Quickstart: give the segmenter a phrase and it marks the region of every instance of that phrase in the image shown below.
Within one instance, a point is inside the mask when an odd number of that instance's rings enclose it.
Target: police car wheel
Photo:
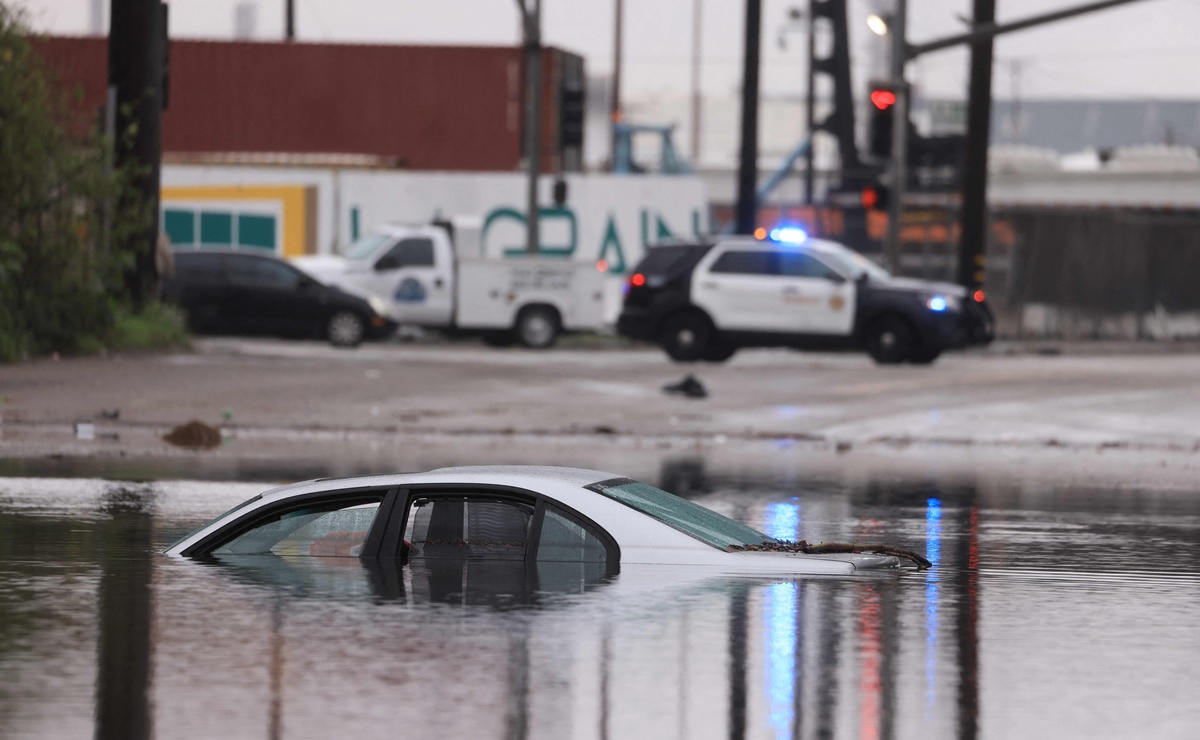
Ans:
[[[522,310],[516,321],[516,333],[522,345],[536,349],[544,349],[554,345],[559,332],[559,323],[557,313],[547,307],[531,307]]]
[[[915,335],[909,324],[897,316],[886,316],[869,325],[864,336],[866,350],[877,364],[900,364],[912,355],[915,345]]]
[[[698,313],[686,312],[672,315],[664,321],[660,334],[660,343],[670,358],[678,362],[693,362],[704,358],[712,344],[714,331],[709,321]]]
[[[349,311],[340,311],[332,316],[327,325],[327,335],[329,340],[333,345],[341,347],[354,347],[362,342],[365,332],[365,324],[361,317]]]
[[[913,351],[909,358],[909,362],[920,365],[928,365],[933,363],[939,357],[942,352],[941,348],[923,348]]]

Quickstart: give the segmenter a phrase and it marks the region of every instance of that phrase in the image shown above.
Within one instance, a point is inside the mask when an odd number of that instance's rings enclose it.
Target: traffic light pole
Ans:
[[[761,20],[761,0],[746,0],[746,18],[743,77],[740,157],[737,186],[736,225],[735,234],[753,234],[757,219],[757,146],[759,70]]]
[[[988,151],[990,139],[993,57],[993,40],[989,38],[971,46],[967,122],[961,201],[958,282],[972,293],[982,288],[984,283],[987,236],[987,215]],[[973,23],[976,27],[992,23],[995,15],[995,0],[974,0]]]
[[[533,255],[538,254],[540,233],[539,220],[538,187],[540,171],[542,98],[542,51],[540,35],[540,0],[517,0],[521,10],[524,32],[524,46],[526,70],[525,152],[528,176],[526,224],[527,228],[526,253]]]
[[[907,12],[907,0],[897,0],[895,12],[890,32],[892,40],[891,76],[894,86],[895,97],[892,133],[892,156],[888,210],[887,234],[884,256],[888,269],[898,273],[901,247],[901,223],[903,212],[903,198],[907,183],[908,123],[910,104],[910,93],[905,76],[905,67],[908,52],[906,38]]]

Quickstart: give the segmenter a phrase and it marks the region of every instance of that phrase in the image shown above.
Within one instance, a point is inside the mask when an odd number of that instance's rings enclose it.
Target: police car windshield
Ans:
[[[344,252],[344,256],[352,260],[366,260],[370,258],[385,244],[390,243],[391,237],[381,234],[372,234],[362,238],[350,245]]]
[[[890,273],[862,255],[840,245],[829,243],[822,243],[816,251],[825,262],[844,275],[848,275],[853,279],[858,279],[864,274],[873,280],[885,280],[890,278]]]

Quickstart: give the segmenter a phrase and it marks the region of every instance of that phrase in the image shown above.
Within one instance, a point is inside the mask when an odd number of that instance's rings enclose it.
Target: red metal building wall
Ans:
[[[163,119],[163,145],[165,153],[344,153],[376,155],[411,169],[503,171],[517,169],[521,156],[522,99],[520,49],[507,47],[443,47],[171,40],[170,103]],[[83,109],[94,112],[104,103],[107,74],[107,38],[39,37],[34,45],[64,86],[83,88]],[[548,49],[545,67],[543,146],[548,155],[555,149],[553,75],[559,51]]]

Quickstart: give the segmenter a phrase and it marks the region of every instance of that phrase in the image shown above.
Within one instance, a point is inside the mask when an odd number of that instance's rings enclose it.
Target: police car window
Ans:
[[[778,255],[780,262],[780,271],[782,275],[793,277],[805,277],[831,279],[837,277],[836,273],[820,261],[807,254],[799,253],[782,253]]]
[[[720,257],[719,256],[709,272],[715,273],[756,275],[778,275],[776,256],[773,252],[763,251],[739,251],[728,251]]]
[[[410,238],[402,240],[392,247],[384,258],[391,267],[422,267],[434,265],[433,248],[433,241],[428,238]]]

